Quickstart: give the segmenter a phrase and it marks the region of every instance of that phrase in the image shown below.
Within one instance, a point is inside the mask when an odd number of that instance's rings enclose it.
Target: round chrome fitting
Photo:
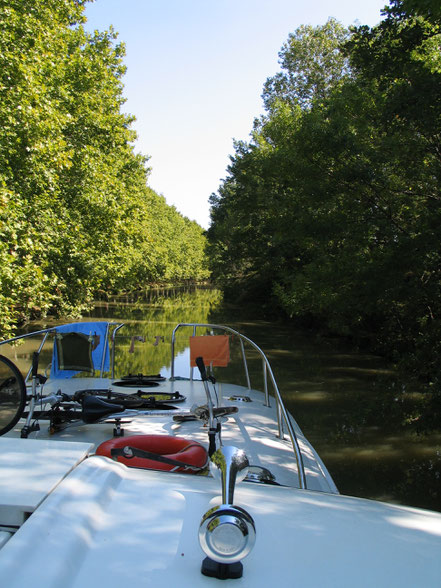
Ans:
[[[252,517],[243,509],[239,507],[231,505],[222,505],[211,508],[203,517],[199,529],[199,541],[202,548],[206,555],[213,560],[220,563],[231,563],[239,561],[248,555],[255,543],[255,526]]]

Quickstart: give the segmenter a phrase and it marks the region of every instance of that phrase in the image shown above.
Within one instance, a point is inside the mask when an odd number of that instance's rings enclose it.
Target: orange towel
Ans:
[[[197,357],[203,357],[204,363],[207,367],[214,366],[226,367],[228,365],[230,357],[229,348],[229,335],[215,335],[213,336],[194,336],[190,337],[190,363],[191,367],[196,367],[196,363],[195,361]]]

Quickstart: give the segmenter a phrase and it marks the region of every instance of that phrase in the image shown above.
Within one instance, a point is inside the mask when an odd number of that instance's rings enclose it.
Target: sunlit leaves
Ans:
[[[279,61],[283,71],[268,79],[264,87],[263,98],[267,110],[272,110],[277,99],[281,100],[292,105],[298,104],[303,108],[309,108],[314,101],[323,100],[348,72],[348,66],[347,59],[342,50],[343,44],[348,37],[348,31],[334,19],[330,18],[323,26],[313,27],[309,25],[303,25],[288,37],[279,54]]]
[[[84,0],[31,0],[0,2],[0,126],[2,130],[0,138],[0,329],[2,337],[18,322],[49,310],[75,314],[87,305],[98,291],[128,290],[154,282],[205,278],[208,274],[204,264],[204,238],[201,228],[185,219],[147,186],[147,158],[134,153],[135,132],[131,129],[132,117],[121,112],[123,101],[124,47],[113,30],[88,34],[82,26]]]

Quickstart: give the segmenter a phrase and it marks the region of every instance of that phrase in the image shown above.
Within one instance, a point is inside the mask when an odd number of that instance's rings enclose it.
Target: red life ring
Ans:
[[[166,463],[148,458],[135,456],[130,458],[120,455],[116,456],[117,461],[129,467],[167,471],[173,471],[189,473],[196,473],[208,464],[208,454],[206,450],[200,443],[179,437],[160,435],[137,435],[128,437],[117,437],[101,443],[96,450],[95,454],[112,458],[112,450],[128,448],[138,449],[148,453],[174,461],[180,464]]]

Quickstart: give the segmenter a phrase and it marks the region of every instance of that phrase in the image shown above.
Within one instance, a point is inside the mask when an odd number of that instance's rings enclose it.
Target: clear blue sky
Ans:
[[[209,223],[209,195],[218,189],[221,179],[226,177],[229,155],[233,154],[233,139],[247,140],[255,117],[262,113],[261,93],[265,80],[278,71],[278,52],[290,33],[302,24],[321,25],[331,16],[348,26],[355,23],[373,26],[379,22],[387,0],[96,0],[86,6],[87,28],[104,31],[112,25],[126,45],[125,110],[137,117],[133,127],[138,132],[137,151],[149,156],[152,169],[148,184],[183,214],[206,228]]]

